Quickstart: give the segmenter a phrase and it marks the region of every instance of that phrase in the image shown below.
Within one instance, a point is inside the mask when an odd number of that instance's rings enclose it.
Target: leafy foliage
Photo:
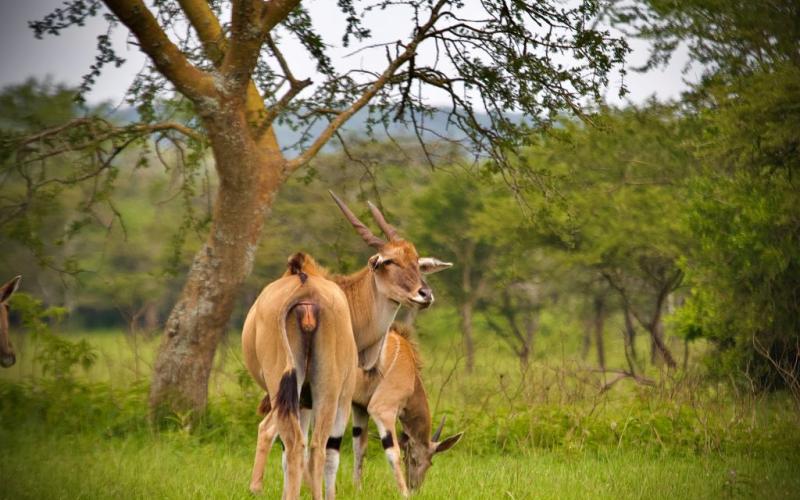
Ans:
[[[704,174],[693,181],[691,203],[686,215],[688,226],[699,242],[689,250],[686,260],[694,285],[687,309],[682,313],[683,327],[714,339],[723,350],[723,357],[715,366],[721,370],[734,372],[743,368],[760,384],[769,386],[778,382],[792,386],[796,385],[800,344],[797,301],[800,279],[800,187],[797,183],[800,118],[796,104],[800,92],[798,67],[791,66],[739,80],[734,89],[727,86],[711,89],[719,105],[714,113],[709,113],[702,144],[697,148],[705,166]]]
[[[688,47],[691,61],[702,65],[705,79],[714,80],[761,71],[775,65],[790,63],[797,66],[800,61],[797,42],[800,38],[800,29],[795,21],[800,14],[797,3],[791,0],[781,0],[765,4],[730,1],[706,0],[692,0],[678,3],[661,0],[645,0],[628,2],[616,1],[611,10],[613,21],[633,34],[651,42],[653,50],[644,70],[669,62],[678,47],[684,44]]]

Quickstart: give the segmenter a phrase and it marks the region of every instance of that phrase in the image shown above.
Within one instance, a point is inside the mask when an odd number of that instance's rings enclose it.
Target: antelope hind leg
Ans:
[[[250,491],[254,493],[260,493],[263,488],[263,478],[266,460],[275,438],[277,430],[275,411],[270,411],[259,424],[258,431],[257,444],[250,486]]]

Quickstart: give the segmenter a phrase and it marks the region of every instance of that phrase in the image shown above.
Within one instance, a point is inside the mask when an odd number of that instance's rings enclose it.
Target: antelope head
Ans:
[[[448,450],[454,446],[461,438],[464,433],[458,433],[443,440],[439,441],[442,430],[445,422],[445,418],[443,418],[438,428],[428,442],[422,442],[402,431],[398,437],[403,454],[403,458],[405,463],[406,477],[406,483],[411,490],[416,490],[421,486],[425,478],[426,473],[432,464],[432,459],[434,455]]]
[[[0,366],[5,367],[10,367],[15,363],[16,359],[13,347],[9,336],[8,305],[8,301],[18,287],[21,280],[21,276],[17,276],[4,284],[0,288]]]
[[[350,223],[366,243],[378,251],[368,260],[368,265],[374,276],[375,283],[379,293],[396,303],[421,309],[429,307],[434,301],[433,292],[422,276],[451,267],[451,263],[443,262],[431,257],[419,257],[415,245],[399,237],[395,228],[386,221],[383,215],[377,207],[368,202],[371,214],[385,235],[385,240],[373,234],[334,193],[330,192],[334,200]]]

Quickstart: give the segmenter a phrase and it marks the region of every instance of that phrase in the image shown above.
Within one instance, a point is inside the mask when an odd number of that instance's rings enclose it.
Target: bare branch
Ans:
[[[287,171],[291,172],[304,165],[314,157],[344,123],[367,104],[390,80],[398,69],[409,60],[416,53],[416,49],[420,42],[425,39],[427,34],[439,18],[441,9],[447,4],[447,0],[439,0],[431,10],[430,16],[425,25],[418,27],[413,38],[401,53],[391,60],[378,79],[371,84],[352,105],[333,119],[326,128],[309,147],[306,151],[288,162],[286,167]]]
[[[146,6],[142,0],[104,0],[105,4],[124,25],[128,27],[137,39],[140,47],[150,58],[158,70],[172,82],[178,90],[194,102],[198,101],[205,97],[214,95],[213,83],[210,75],[200,70],[190,63],[182,52],[168,37],[159,25],[157,20]]]
[[[17,139],[14,149],[26,155],[35,152],[39,153],[30,158],[26,158],[24,164],[38,161],[67,152],[83,150],[94,147],[116,137],[137,138],[159,132],[174,131],[199,142],[205,141],[203,135],[183,124],[175,122],[163,122],[151,124],[138,124],[122,127],[117,127],[101,117],[89,117],[76,119],[27,137]],[[85,140],[78,142],[65,141],[60,147],[52,147],[51,141],[60,135],[85,128]],[[44,143],[45,149],[40,152],[37,143]]]

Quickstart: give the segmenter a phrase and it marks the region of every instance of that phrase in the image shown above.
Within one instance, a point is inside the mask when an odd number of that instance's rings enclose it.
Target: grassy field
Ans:
[[[650,366],[645,374],[657,381],[653,387],[622,380],[605,393],[598,390],[605,379],[577,356],[578,341],[566,342],[558,330],[575,326],[546,319],[533,361],[525,371],[502,343],[488,336],[479,337],[476,371],[465,375],[457,336],[437,333],[451,331],[455,318],[446,310],[426,318],[419,326],[420,347],[425,358],[424,375],[435,419],[448,416],[445,435],[464,430],[466,435],[452,451],[437,457],[418,498],[800,498],[800,419],[790,399],[782,394],[759,396],[743,393],[726,383],[707,383],[693,372],[667,375]],[[171,428],[154,433],[146,420],[146,386],[157,338],[132,338],[118,331],[66,333],[63,338],[87,340],[98,356],[88,371],[77,367],[59,377],[41,372],[42,344],[16,337],[20,353],[18,366],[0,373],[0,498],[246,498],[258,417],[254,410],[260,395],[242,369],[236,332],[231,334],[219,353],[212,381],[210,411],[199,427],[188,429],[179,415]],[[352,485],[350,442],[346,437],[339,481],[341,498],[397,498],[397,494],[377,438],[371,441],[362,491]],[[278,446],[268,462],[265,498],[278,497],[281,484]],[[620,366],[621,354],[609,336],[609,364]]]
[[[529,454],[507,455],[473,455],[460,451],[438,457],[423,488],[416,498],[511,498],[718,498],[731,497],[796,498],[798,494],[800,462],[797,457],[713,456],[654,456],[633,451],[611,450],[607,452],[566,454],[534,450]],[[86,435],[69,436],[20,434],[5,431],[0,435],[4,444],[0,467],[4,498],[171,498],[250,498],[247,488],[251,464],[251,441],[235,444],[204,443],[174,435],[142,436],[99,440]],[[359,493],[354,489],[350,474],[352,456],[347,450],[343,455],[338,484],[341,498],[398,498],[379,445],[375,442],[365,465],[364,488]],[[279,497],[281,483],[278,451],[274,450],[267,467],[264,498]]]

